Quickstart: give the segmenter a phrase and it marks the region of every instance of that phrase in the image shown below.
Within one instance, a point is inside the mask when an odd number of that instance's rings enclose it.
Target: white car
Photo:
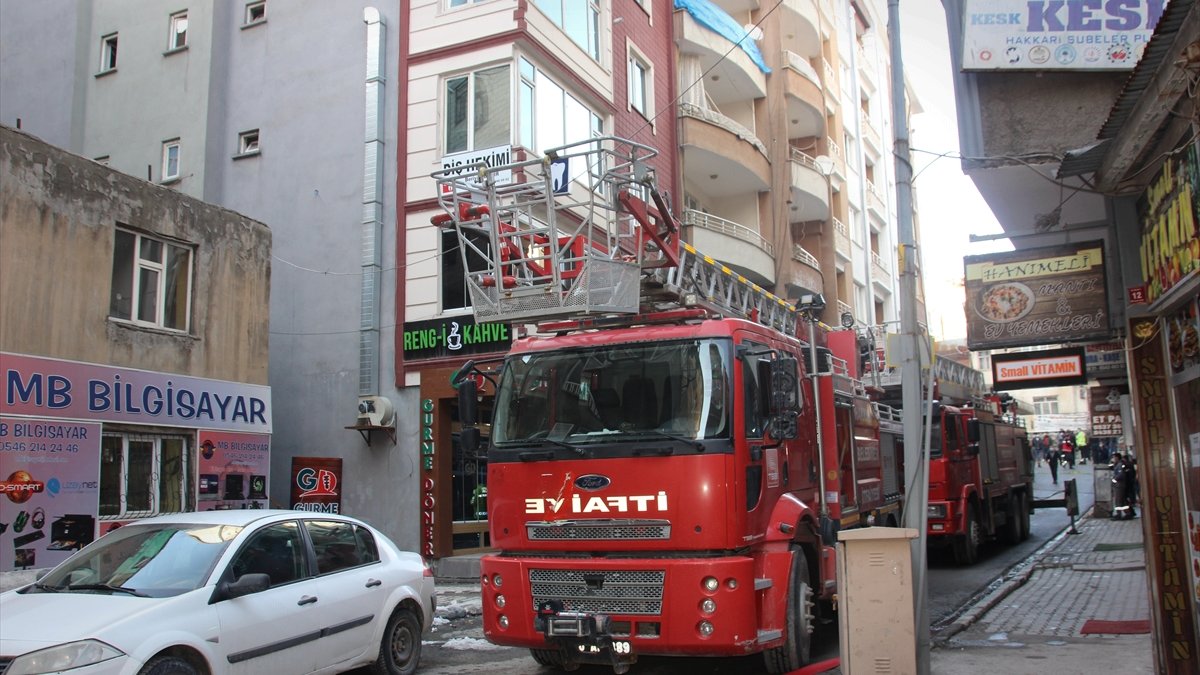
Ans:
[[[410,674],[418,667],[422,633],[431,627],[435,599],[433,573],[417,554],[401,551],[376,529],[349,517],[298,511],[224,510],[170,515],[141,520],[112,531],[70,557],[32,585],[0,594],[0,674],[21,675],[67,671],[73,675],[191,675],[215,673],[332,673],[370,664],[378,674]]]

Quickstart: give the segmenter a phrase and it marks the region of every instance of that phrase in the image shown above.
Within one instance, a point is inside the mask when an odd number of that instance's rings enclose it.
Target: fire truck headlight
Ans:
[[[716,610],[716,602],[711,598],[705,598],[700,605],[701,612],[707,615],[713,614]]]
[[[703,579],[702,584],[703,587],[706,591],[711,593],[716,591],[719,585],[718,580],[714,577],[707,577]]]
[[[697,630],[701,637],[708,638],[713,634],[714,630],[713,624],[706,620],[702,620],[697,626]]]
[[[502,629],[507,629],[509,626],[509,621],[506,615],[498,615],[497,622],[498,626]]]
[[[928,517],[934,519],[944,519],[947,515],[946,504],[929,504],[928,506],[927,513]]]
[[[506,598],[502,595],[496,595],[495,602],[497,607],[503,609],[506,604]]]
[[[493,574],[492,582],[494,586],[498,588],[503,585],[503,581],[502,577],[499,573]]]
[[[727,587],[731,590],[736,590],[738,586],[738,581],[734,578],[731,577],[726,580]]]

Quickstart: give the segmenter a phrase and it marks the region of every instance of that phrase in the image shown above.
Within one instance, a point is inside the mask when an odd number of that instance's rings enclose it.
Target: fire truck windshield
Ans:
[[[695,441],[729,438],[731,423],[731,346],[728,340],[704,340],[619,344],[593,348],[519,354],[509,358],[496,397],[492,442],[497,449],[516,449],[545,438],[574,446],[636,442],[644,444],[648,440],[681,442],[682,449]]]

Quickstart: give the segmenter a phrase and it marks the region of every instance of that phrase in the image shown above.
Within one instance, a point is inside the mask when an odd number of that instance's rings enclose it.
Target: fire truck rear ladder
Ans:
[[[755,321],[796,337],[800,314],[796,307],[682,241],[680,225],[656,184],[648,161],[658,153],[654,148],[616,137],[603,137],[550,149],[541,157],[493,167],[481,163],[434,172],[442,213],[432,218],[433,225],[456,232],[474,313],[478,319],[524,322],[582,319],[608,315],[633,315],[682,307],[700,307],[717,314]]]

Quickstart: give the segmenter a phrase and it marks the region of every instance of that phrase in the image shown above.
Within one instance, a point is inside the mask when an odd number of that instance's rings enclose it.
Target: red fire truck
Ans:
[[[481,558],[484,633],[493,643],[529,648],[538,663],[570,670],[580,663],[610,664],[621,674],[642,654],[730,656],[762,653],[771,672],[789,672],[808,661],[814,626],[829,617],[836,597],[836,531],[873,524],[896,525],[900,501],[897,460],[881,456],[878,412],[846,365],[855,356],[853,335],[843,339],[813,316],[823,301],[812,295],[800,308],[785,302],[685,244],[646,163],[654,149],[611,137],[560,148],[523,163],[435,174],[444,211],[433,223],[458,233],[476,319],[536,323],[495,369],[468,364],[458,376],[460,416],[468,425],[476,418],[476,377],[488,377],[495,386],[494,413],[487,443],[489,529],[496,553]],[[479,433],[469,425],[461,433],[464,447],[478,444]]]
[[[978,398],[963,406],[939,405],[935,410],[931,432],[928,515],[928,539],[930,546],[951,546],[957,563],[967,565],[976,562],[980,546],[987,538],[998,537],[1009,543],[1021,542],[1029,536],[1030,513],[1033,506],[1033,460],[1025,429],[1006,417],[999,396],[992,395]]]

